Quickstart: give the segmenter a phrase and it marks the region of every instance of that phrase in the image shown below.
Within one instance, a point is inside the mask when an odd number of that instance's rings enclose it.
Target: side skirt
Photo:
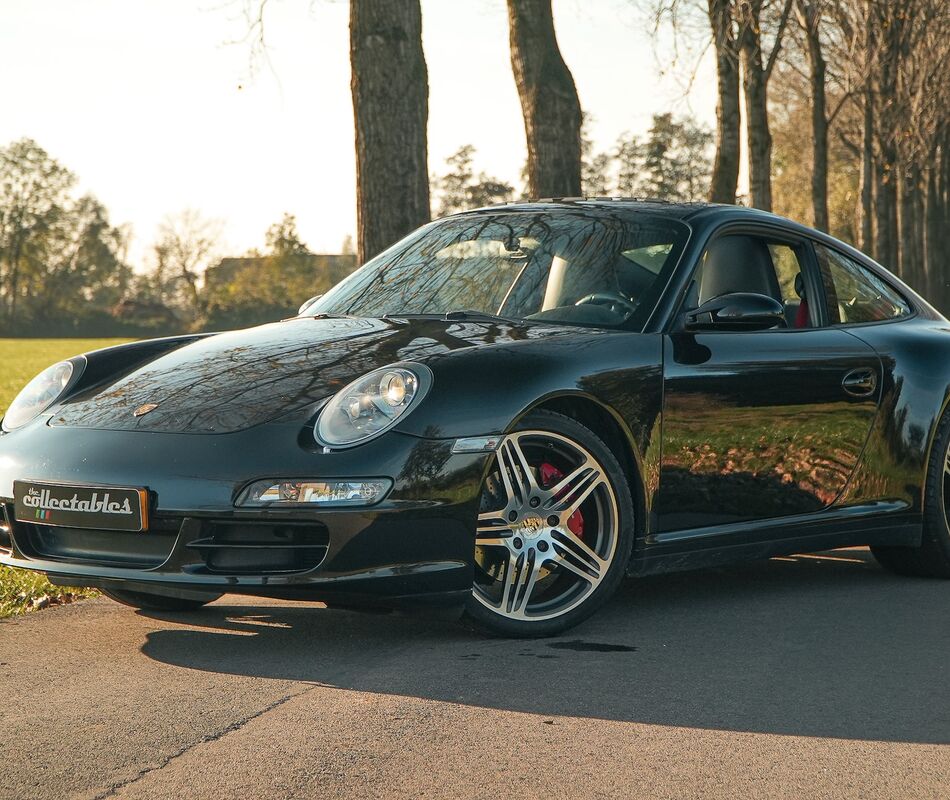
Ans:
[[[922,540],[922,520],[920,514],[907,511],[906,505],[899,503],[878,503],[838,510],[833,514],[826,511],[780,520],[757,521],[733,525],[665,532],[647,536],[641,548],[636,548],[626,574],[638,576],[703,568],[745,561],[846,547],[874,545],[919,546]]]

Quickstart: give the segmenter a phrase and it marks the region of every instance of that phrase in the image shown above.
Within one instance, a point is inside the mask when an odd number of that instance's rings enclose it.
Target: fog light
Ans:
[[[274,479],[257,481],[244,488],[235,505],[249,507],[292,506],[319,506],[323,507],[346,506],[371,506],[381,501],[392,486],[392,480],[382,478],[367,480],[320,480]]]

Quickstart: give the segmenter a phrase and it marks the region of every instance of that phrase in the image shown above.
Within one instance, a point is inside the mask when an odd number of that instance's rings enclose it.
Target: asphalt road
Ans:
[[[596,618],[559,639],[528,642],[484,638],[452,623],[326,610],[318,606],[224,597],[201,613],[175,616],[143,615],[101,598],[0,623],[0,798],[415,798],[774,797],[949,798],[950,789],[950,583],[890,577],[861,549],[629,582]]]

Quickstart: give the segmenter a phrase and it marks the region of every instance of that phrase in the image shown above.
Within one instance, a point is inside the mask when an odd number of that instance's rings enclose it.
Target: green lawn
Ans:
[[[23,385],[44,368],[56,362],[80,353],[127,341],[120,339],[0,339],[0,408],[5,409]],[[65,588],[53,586],[41,576],[35,573],[0,567],[0,618],[11,616],[34,608],[63,603],[77,597],[96,594],[90,590]]]

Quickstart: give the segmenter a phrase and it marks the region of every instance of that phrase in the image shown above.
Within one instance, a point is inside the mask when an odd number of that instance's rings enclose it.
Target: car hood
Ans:
[[[301,419],[311,415],[320,402],[359,376],[375,368],[403,361],[432,362],[458,349],[504,345],[515,341],[565,335],[570,328],[421,318],[409,319],[302,318],[202,338],[67,399],[52,415],[50,425],[108,429],[185,433],[230,433],[280,418]],[[154,405],[147,413],[132,413]]]

